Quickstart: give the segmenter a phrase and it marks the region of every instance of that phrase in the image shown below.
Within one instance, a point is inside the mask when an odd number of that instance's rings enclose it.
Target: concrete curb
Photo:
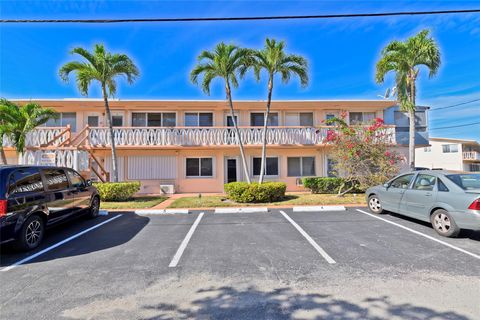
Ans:
[[[344,206],[296,206],[298,207],[293,207],[293,212],[307,212],[336,211],[346,211],[346,207]]]
[[[134,210],[135,214],[142,215],[152,215],[171,214],[189,214],[189,210],[187,209],[140,209],[138,210]]]
[[[268,208],[266,207],[240,207],[238,208],[216,208],[214,212],[215,214],[219,214],[238,213],[248,213],[261,212],[268,213]]]

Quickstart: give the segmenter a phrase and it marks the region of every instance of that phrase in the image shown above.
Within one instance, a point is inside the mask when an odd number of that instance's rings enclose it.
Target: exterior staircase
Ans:
[[[28,136],[26,151],[19,157],[19,164],[46,165],[52,165],[73,168],[82,174],[85,178],[104,182],[109,180],[109,172],[106,171],[103,165],[93,153],[93,151],[88,142],[89,127],[87,126],[82,130],[73,136],[69,125],[64,129],[58,129],[56,132],[51,130],[37,130]],[[51,132],[55,133],[53,136]]]

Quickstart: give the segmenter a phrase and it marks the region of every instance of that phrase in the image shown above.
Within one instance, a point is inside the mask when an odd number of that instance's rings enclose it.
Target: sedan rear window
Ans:
[[[461,188],[465,190],[480,189],[480,174],[454,174],[450,175],[446,175],[446,177],[457,185]]]

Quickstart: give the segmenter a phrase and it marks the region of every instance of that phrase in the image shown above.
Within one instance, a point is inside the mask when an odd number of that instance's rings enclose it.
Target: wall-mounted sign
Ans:
[[[38,164],[45,166],[55,166],[56,164],[56,154],[54,153],[42,153],[40,159],[40,163]]]

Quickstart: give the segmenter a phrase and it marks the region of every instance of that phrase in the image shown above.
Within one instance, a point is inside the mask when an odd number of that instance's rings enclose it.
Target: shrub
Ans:
[[[312,193],[317,194],[335,194],[339,193],[340,187],[342,190],[346,190],[351,187],[351,183],[344,180],[344,179],[336,177],[310,177],[308,178],[303,178],[303,184],[305,188],[309,189]],[[354,188],[349,192],[359,192],[358,188]]]
[[[286,184],[282,182],[268,182],[260,184],[258,183],[253,183],[249,184],[245,182],[233,182],[231,183],[225,184],[224,189],[229,199],[237,202],[244,203],[261,203],[278,201],[283,199],[285,195],[286,189]]]
[[[119,182],[115,183],[111,182],[103,183],[94,183],[94,185],[97,189],[99,193],[100,197],[102,201],[125,201],[131,198],[135,193],[139,191],[141,186],[140,182],[136,181],[137,182]]]

